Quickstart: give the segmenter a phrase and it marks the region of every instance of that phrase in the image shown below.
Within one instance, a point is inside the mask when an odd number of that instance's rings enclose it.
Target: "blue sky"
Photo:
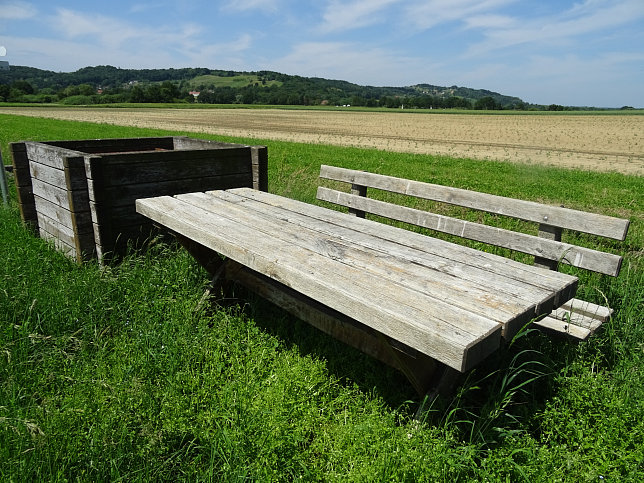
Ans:
[[[231,70],[272,70],[289,74],[324,77],[377,86],[403,86],[421,83],[489,89],[536,103],[612,107],[631,106],[644,108],[644,0],[525,0],[223,0],[219,1],[183,0],[106,0],[98,2],[83,0],[0,0],[0,44],[8,51],[2,59],[14,64],[67,72],[86,66],[109,65],[126,68],[204,67]]]

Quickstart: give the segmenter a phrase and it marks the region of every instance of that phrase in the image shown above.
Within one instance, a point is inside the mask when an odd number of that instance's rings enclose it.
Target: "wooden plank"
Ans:
[[[536,256],[555,263],[559,261],[575,266],[614,276],[618,275],[622,261],[621,256],[564,243],[550,239],[458,219],[381,201],[366,198],[319,186],[317,193],[317,199],[343,206],[415,225],[468,239],[482,242]]]
[[[0,151],[0,190],[2,193],[3,204],[8,204],[8,200],[9,196],[8,187],[6,176],[6,172],[4,163],[1,150]]]
[[[76,258],[77,254],[74,246],[70,246],[62,240],[44,230],[43,228],[40,228],[39,233],[40,233],[40,237],[52,243],[53,246],[56,250],[61,252],[65,255],[72,258]]]
[[[87,178],[93,179],[92,172],[96,163],[100,163],[103,168],[105,186],[119,186],[129,184],[156,182],[167,180],[193,179],[200,176],[209,177],[246,173],[252,178],[252,170],[250,148],[239,148],[214,151],[176,151],[115,154],[109,154],[100,156],[92,156],[89,160],[90,170],[87,171]]]
[[[172,138],[173,142],[173,149],[178,150],[214,150],[236,148],[243,147],[244,145],[219,141],[199,139],[185,136],[176,136]]]
[[[367,186],[352,184],[351,187],[351,195],[353,196],[362,197],[366,198],[367,194]],[[366,214],[365,210],[358,210],[353,207],[349,207],[349,214],[361,218],[365,218]]]
[[[60,170],[64,170],[64,157],[79,157],[81,158],[85,155],[81,152],[63,148],[46,143],[36,142],[26,142],[25,145],[27,154],[30,161],[41,165]]]
[[[253,230],[211,212],[198,208],[179,198],[161,197],[152,199],[137,200],[137,210],[157,222],[256,271],[264,274],[328,306],[416,349],[460,371],[466,371],[499,347],[501,326],[482,318],[478,323],[478,332],[474,334],[465,333],[439,320],[427,319],[425,312],[418,308],[419,301],[414,299],[415,306],[410,306],[409,291],[401,291],[388,282],[375,287],[372,280],[366,280],[360,271],[297,247],[292,247],[271,238],[258,240]],[[373,304],[374,298],[379,300],[378,305]]]
[[[562,291],[538,304],[537,310],[541,313],[549,312],[553,306],[573,297],[577,284],[576,278],[561,273],[548,271],[508,259],[401,229],[369,220],[357,219],[335,211],[285,198],[241,188],[228,191],[284,210],[284,216],[296,216],[302,212],[306,213],[306,220],[314,219],[320,221],[328,229],[330,223],[333,227],[329,234],[335,237],[344,236],[353,243],[363,244],[367,243],[370,248],[396,254],[419,264],[453,273],[452,262],[462,262],[467,259],[467,265],[458,267],[458,274],[462,274],[470,280],[476,280],[479,276],[484,284],[494,283],[496,288],[512,296],[521,297],[517,291],[522,292],[532,301],[540,300],[544,290],[552,294],[552,287],[557,287]],[[445,259],[444,263],[434,266],[428,266],[428,255],[438,255]]]
[[[411,272],[405,272],[405,268],[410,268],[414,265],[390,256],[373,257],[370,253],[366,254],[347,245],[341,245],[325,237],[318,236],[313,230],[304,231],[299,227],[292,227],[285,223],[275,223],[270,216],[264,217],[255,210],[239,208],[244,204],[238,202],[239,197],[235,197],[232,201],[226,199],[229,195],[224,192],[212,192],[215,194],[193,193],[175,196],[179,200],[188,202],[191,206],[216,213],[218,217],[223,217],[239,228],[243,225],[250,231],[265,238],[271,238],[279,248],[286,247],[290,250],[301,247],[307,253],[333,263],[340,272],[348,268],[353,274],[369,280],[368,287],[372,288],[373,284],[385,283],[390,285],[391,289],[385,293],[394,298],[396,293],[403,291],[408,294],[408,298],[418,298],[422,304],[428,298],[429,305],[424,309],[427,316],[433,317],[449,323],[454,320],[459,320],[458,329],[474,332],[479,328],[468,325],[470,317],[477,323],[481,322],[480,312],[461,308],[450,298],[449,302],[444,301],[451,296],[458,297],[463,293],[442,292],[450,284],[463,282],[459,279],[455,283],[453,277],[448,280],[443,276],[433,288],[427,284],[415,284],[405,278],[413,276]],[[428,278],[436,273],[428,271],[422,271]],[[471,300],[470,294],[465,294],[465,298]],[[353,284],[360,282],[352,279]],[[484,317],[488,322],[490,317]]]
[[[10,143],[12,158],[13,172],[17,190],[17,195],[21,218],[24,223],[32,226],[32,228],[38,233],[37,219],[37,215],[32,187],[32,182],[29,167],[29,162],[24,141],[17,143]]]
[[[591,335],[591,331],[589,329],[571,324],[548,316],[538,321],[535,321],[533,325],[537,328],[550,333],[554,333],[564,335],[573,339],[586,340]]]
[[[591,334],[602,325],[602,321],[580,314],[559,308],[554,310],[550,316],[551,317],[571,324],[591,330]]]
[[[268,154],[266,146],[251,146],[251,152],[253,176],[253,188],[257,190],[268,191]]]
[[[135,209],[134,203],[137,198],[142,198],[191,192],[219,189],[226,189],[244,186],[252,187],[252,174],[250,171],[245,173],[213,176],[201,176],[185,179],[175,179],[161,180],[154,182],[140,182],[136,184],[112,185],[103,185],[95,179],[88,179],[87,183],[90,201],[105,203],[111,209],[124,206],[130,206],[133,213]],[[109,170],[103,175],[109,178]]]
[[[545,239],[561,242],[562,236],[562,228],[543,223],[539,225],[538,236]],[[539,256],[535,256],[534,265],[551,270],[557,270],[559,261],[565,261],[568,254],[563,253],[562,256],[554,259],[547,257]],[[621,256],[617,268],[617,272],[612,275],[617,276],[621,265]]]
[[[534,297],[527,297],[523,300],[514,296],[509,297],[501,292],[491,293],[489,289],[490,281],[488,277],[476,283],[457,275],[460,268],[456,268],[449,274],[439,269],[429,269],[425,266],[400,256],[394,256],[395,250],[385,252],[354,243],[336,236],[332,237],[329,231],[324,230],[324,226],[316,223],[294,223],[294,218],[285,217],[272,207],[249,201],[241,204],[242,197],[228,192],[209,192],[210,197],[192,201],[197,206],[216,211],[231,219],[240,222],[247,220],[251,227],[256,227],[257,233],[276,237],[290,244],[295,244],[306,249],[338,260],[372,274],[374,278],[385,277],[399,285],[410,288],[425,296],[433,297],[440,306],[444,300],[449,300],[449,304],[480,315],[499,323],[522,326],[537,315]],[[540,293],[542,298],[549,295]]]
[[[264,201],[277,200],[277,204],[286,204],[295,211],[284,210],[271,212],[271,216],[293,223],[301,227],[313,228],[335,239],[347,241],[351,246],[360,246],[379,252],[385,256],[394,255],[437,274],[459,279],[460,287],[464,293],[475,294],[480,290],[488,294],[485,303],[500,309],[512,305],[509,301],[522,304],[525,314],[503,323],[503,337],[510,338],[532,317],[550,312],[554,304],[553,287],[563,287],[561,297],[563,301],[577,288],[573,277],[559,275],[555,280],[548,280],[546,271],[539,269],[539,275],[546,274],[545,280],[530,273],[517,275],[516,269],[522,270],[525,265],[514,261],[512,266],[506,266],[508,260],[493,255],[482,260],[472,260],[472,255],[478,257],[481,252],[396,228],[365,220],[360,227],[352,226],[352,218],[344,214],[313,206],[258,193],[248,190],[235,190],[226,192],[248,196],[248,201],[264,197]],[[419,236],[424,244],[421,250],[411,246],[410,240]],[[495,293],[501,300],[489,295],[489,288],[492,284],[496,288]],[[297,209],[306,210],[308,217],[297,213]],[[317,220],[317,216],[329,216],[327,220]],[[427,277],[427,273],[423,273],[418,283],[422,283],[422,277]],[[449,254],[454,248],[457,253]],[[263,211],[260,205],[256,210]],[[469,260],[466,265],[462,260]],[[373,235],[380,237],[374,240]],[[572,280],[572,285],[567,285]]]
[[[84,169],[80,163],[75,163],[69,172],[71,183],[69,187],[66,177],[65,170],[51,167],[31,160],[30,167],[31,177],[64,189],[78,189],[82,190],[86,185]],[[81,160],[84,158],[70,158],[77,160]]]
[[[44,182],[38,179],[33,179],[32,181],[34,194],[61,206],[69,207],[71,212],[89,211],[89,200],[87,191],[76,191],[70,192],[64,189]]]
[[[38,219],[40,228],[48,233],[51,237],[55,237],[67,245],[74,248],[74,256],[79,255],[86,255],[76,260],[92,258],[95,249],[94,244],[94,237],[93,232],[77,234],[67,227],[57,221],[45,216],[39,212]]]
[[[92,223],[99,224],[102,229],[107,226],[111,227],[110,232],[114,230],[115,236],[119,233],[120,227],[133,226],[147,221],[146,218],[136,212],[135,201],[133,199],[130,205],[115,207],[101,203],[90,201],[90,211],[92,214]],[[103,229],[103,237],[108,232]]]
[[[519,200],[483,193],[371,173],[323,165],[320,172],[321,178],[362,185],[421,198],[479,210],[496,214],[583,232],[620,240],[625,239],[629,224],[629,220],[564,208],[546,205],[534,202]]]
[[[73,214],[66,208],[38,196],[34,196],[36,208],[38,213],[42,213],[46,216],[56,221],[73,230],[75,221],[81,226],[85,225],[89,226],[91,223],[91,217],[89,212],[81,212]]]
[[[145,137],[141,138],[114,138],[81,140],[49,141],[42,143],[48,145],[89,154],[122,152],[145,151],[160,149],[172,150],[174,146],[172,137]]]
[[[600,321],[605,322],[612,316],[613,309],[608,307],[602,306],[575,298],[574,298],[561,305],[561,309],[584,315]]]

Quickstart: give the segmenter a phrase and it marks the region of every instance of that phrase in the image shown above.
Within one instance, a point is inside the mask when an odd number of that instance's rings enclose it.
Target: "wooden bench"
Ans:
[[[139,199],[136,203],[137,211],[171,232],[212,275],[215,282],[235,281],[331,335],[399,369],[420,394],[439,391],[455,380],[454,374],[472,369],[534,318],[546,315],[574,296],[577,286],[577,277],[531,266],[496,255],[337,211],[246,188]],[[323,175],[328,176],[331,168],[323,167]]]
[[[556,271],[562,263],[612,276],[618,276],[623,258],[617,255],[579,246],[561,241],[563,229],[624,241],[629,225],[629,220],[471,191],[331,166],[321,166],[320,178],[351,184],[351,192],[347,193],[321,186],[316,194],[318,199],[349,208],[351,214],[364,218],[367,213],[476,241],[520,252],[534,256],[534,265]],[[367,198],[368,188],[376,189],[523,220],[535,223],[536,235],[522,233]],[[546,316],[534,322],[535,326],[544,330],[562,333],[577,339],[586,339],[611,316],[613,309],[572,298]]]

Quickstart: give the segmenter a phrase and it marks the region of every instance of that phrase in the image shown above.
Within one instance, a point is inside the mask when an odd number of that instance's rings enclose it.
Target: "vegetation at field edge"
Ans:
[[[0,107],[57,108],[76,108],[80,109],[87,108],[122,108],[145,109],[153,108],[172,109],[267,109],[294,110],[335,111],[364,112],[377,112],[415,114],[443,114],[506,115],[566,116],[577,115],[593,116],[602,115],[633,116],[644,115],[644,109],[623,110],[619,109],[577,110],[554,111],[534,110],[480,110],[452,108],[448,109],[434,109],[420,108],[396,109],[381,107],[347,106],[326,105],[322,106],[280,105],[256,104],[215,104],[193,103],[138,103],[124,102],[104,104],[67,105],[55,103],[36,103],[0,102]]]
[[[644,331],[642,317],[644,298],[642,177],[335,147],[232,138],[0,115],[0,147],[7,163],[9,141],[181,135],[268,145],[270,191],[313,203],[320,164],[332,164],[573,207],[631,218],[631,229],[625,243],[602,242],[587,236],[575,241],[624,254],[624,268],[617,280],[579,271],[581,296],[613,306],[617,313],[590,341],[578,345],[527,332],[460,381],[454,399],[438,401],[422,425],[411,420],[420,401],[399,374],[323,335],[267,303],[237,290],[225,307],[212,307],[200,301],[208,280],[205,272],[181,248],[152,240],[145,251],[130,254],[122,263],[100,268],[95,262],[77,266],[21,225],[12,186],[12,203],[0,209],[0,410],[0,478],[7,481],[128,480],[206,480],[479,481],[641,481],[644,476]]]

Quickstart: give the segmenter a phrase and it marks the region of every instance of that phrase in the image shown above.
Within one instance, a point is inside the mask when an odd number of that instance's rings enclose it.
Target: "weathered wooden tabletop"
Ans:
[[[137,200],[137,211],[175,232],[238,262],[437,360],[459,371],[468,370],[499,347],[502,337],[509,338],[534,317],[545,314],[574,296],[578,279],[568,275],[535,267],[410,231],[355,217],[325,208],[246,188],[194,193]]]

